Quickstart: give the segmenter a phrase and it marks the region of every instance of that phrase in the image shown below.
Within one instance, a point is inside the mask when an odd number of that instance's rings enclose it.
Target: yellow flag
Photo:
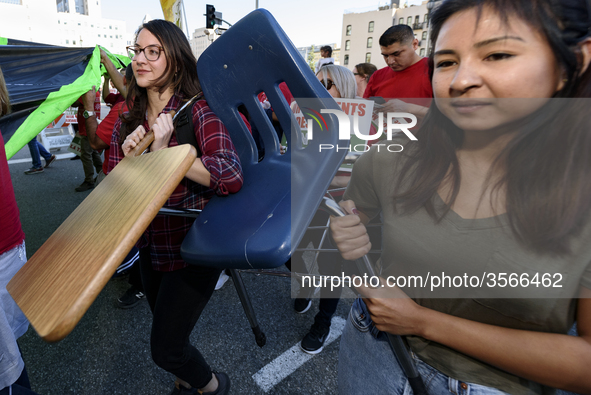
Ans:
[[[179,28],[183,29],[182,18],[182,0],[160,0],[161,5],[163,12],[165,20],[170,21],[176,24]]]

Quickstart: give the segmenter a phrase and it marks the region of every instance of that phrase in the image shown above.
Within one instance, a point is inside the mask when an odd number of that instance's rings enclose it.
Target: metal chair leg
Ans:
[[[253,332],[255,336],[255,341],[259,347],[263,347],[266,343],[266,338],[265,334],[261,330],[258,323],[251,301],[248,295],[242,279],[240,273],[235,269],[229,269],[235,287],[240,300],[250,324]]]

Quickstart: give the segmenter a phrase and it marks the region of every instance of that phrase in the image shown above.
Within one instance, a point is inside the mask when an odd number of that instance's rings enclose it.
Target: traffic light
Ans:
[[[210,29],[213,28],[216,22],[215,20],[216,18],[215,7],[212,5],[207,4],[206,7],[206,28]]]
[[[221,26],[222,22],[222,14],[221,12],[217,12],[215,11],[215,7],[212,5],[207,4],[206,7],[206,28],[210,29],[213,28],[216,24]]]

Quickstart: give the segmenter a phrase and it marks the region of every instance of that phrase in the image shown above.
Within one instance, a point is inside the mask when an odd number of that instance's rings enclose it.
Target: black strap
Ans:
[[[197,152],[197,157],[201,157],[201,151],[194,133],[194,128],[192,116],[195,103],[193,102],[191,105],[187,106],[180,111],[176,116],[176,123],[175,127],[177,140],[179,145],[186,144],[191,144],[196,148]]]

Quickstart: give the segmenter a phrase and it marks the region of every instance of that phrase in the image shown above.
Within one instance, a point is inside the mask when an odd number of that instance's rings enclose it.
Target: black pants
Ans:
[[[199,351],[190,344],[190,335],[200,315],[211,297],[221,270],[191,265],[186,268],[171,272],[161,272],[153,270],[149,249],[145,248],[140,250],[140,263],[141,275],[145,293],[153,316],[151,335],[151,351],[153,360],[158,366],[180,378],[196,388],[202,388],[208,384],[212,376],[211,369]]]
[[[314,320],[325,326],[330,326],[332,317],[336,311],[341,293],[341,288],[339,287],[332,290],[328,287],[321,287],[320,292],[319,310]],[[318,272],[322,275],[336,275],[340,274],[343,259],[338,252],[320,252],[317,258]],[[308,230],[303,237],[299,245],[300,248],[306,248],[311,241],[316,248],[327,248],[329,249],[336,248],[331,245],[327,234],[321,247],[320,242],[324,231],[316,228],[315,230]],[[303,252],[295,252],[289,261],[285,264],[292,272],[299,273],[308,273],[303,258]],[[329,218],[328,214],[318,209],[309,226],[326,226]]]
[[[0,395],[7,395],[11,393],[14,395],[37,395],[37,393],[31,390],[31,388],[27,372],[25,367],[22,372],[20,376],[15,383],[10,386],[0,390]],[[12,387],[12,392],[10,391],[10,387]]]

